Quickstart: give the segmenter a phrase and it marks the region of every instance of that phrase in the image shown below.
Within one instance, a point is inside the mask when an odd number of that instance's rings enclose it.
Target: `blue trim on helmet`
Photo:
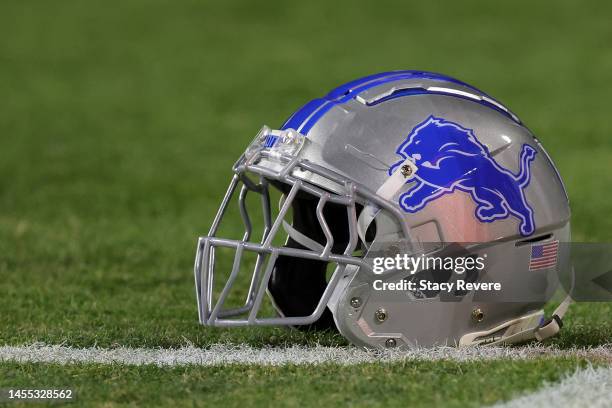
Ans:
[[[495,105],[488,102],[484,100],[476,100],[476,99],[461,95],[442,91],[431,91],[424,89],[416,89],[408,89],[400,90],[392,94],[378,100],[373,103],[366,104],[369,106],[374,106],[385,102],[390,100],[407,96],[419,95],[428,94],[450,96],[474,102],[491,108],[503,114],[514,121],[516,120],[509,112],[502,109]]]
[[[322,105],[320,109],[313,114],[303,125],[299,131],[306,136],[310,130],[318,121],[319,119],[333,107],[337,105],[337,101],[328,101],[326,104]]]
[[[335,88],[329,92],[325,97],[330,99],[336,99],[347,94],[352,88],[356,87],[373,80],[395,75],[402,73],[407,73],[412,71],[393,71],[391,72],[385,72],[371,75],[360,78],[341,85]]]
[[[467,87],[485,95],[485,93],[470,85],[457,79],[440,74],[432,72],[409,70],[395,71],[385,72],[368,76],[349,82],[338,87],[329,92],[326,98],[336,99],[343,96],[348,96],[349,93],[353,95],[364,90],[386,83],[401,79],[414,79],[412,78],[439,80],[453,83]],[[365,87],[360,87],[365,84]]]
[[[314,112],[322,105],[328,101],[323,98],[318,98],[313,100],[312,100],[295,112],[286,121],[282,126],[281,129],[284,130],[291,128],[295,130],[298,130],[301,124]]]
[[[282,126],[283,130],[293,128],[306,136],[310,130],[330,109],[339,104],[345,103],[354,98],[362,92],[377,86],[403,79],[427,79],[450,82],[464,86],[490,98],[487,94],[472,86],[456,79],[444,75],[431,72],[407,70],[386,72],[370,75],[344,84],[332,90],[323,98],[314,99],[295,112]],[[389,96],[393,98],[418,94],[440,94],[458,97],[462,96],[454,94],[434,91],[418,90],[420,93],[405,92],[401,91]],[[510,113],[505,111],[494,105],[485,101],[478,101],[468,98],[462,97],[484,105],[492,108],[515,120]],[[390,99],[386,97],[376,103],[380,103]]]

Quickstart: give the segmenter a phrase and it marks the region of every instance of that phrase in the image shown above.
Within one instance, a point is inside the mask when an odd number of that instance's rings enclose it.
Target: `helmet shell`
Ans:
[[[376,192],[389,177],[393,166],[409,157],[415,161],[425,192],[421,193],[409,182],[391,200],[401,210],[413,240],[428,242],[487,243],[486,251],[495,262],[486,269],[487,280],[501,283],[509,294],[532,290],[535,295],[531,300],[501,302],[490,298],[469,296],[455,302],[440,302],[438,298],[410,299],[404,294],[372,290],[372,278],[356,270],[346,274],[343,283],[338,286],[329,304],[340,332],[355,344],[384,347],[386,339],[393,338],[401,345],[458,344],[465,334],[496,327],[502,323],[537,311],[554,290],[550,271],[535,273],[529,270],[530,245],[522,244],[541,237],[547,241],[568,242],[570,237],[570,211],[568,197],[558,172],[542,145],[511,111],[487,94],[458,80],[438,74],[415,71],[399,71],[365,77],[337,88],[323,98],[312,101],[293,114],[282,127],[300,131],[309,141],[301,153],[301,157],[338,173]],[[337,189],[336,185],[314,175],[300,174],[302,178],[331,190]],[[567,263],[570,255],[561,248],[558,265]],[[473,310],[482,310],[485,317],[481,322],[472,318]],[[383,308],[389,317],[382,322],[374,317]],[[397,274],[386,279],[392,283],[408,277]],[[362,306],[356,309],[350,305],[353,298],[360,298]],[[447,184],[437,185],[435,180],[445,180]]]

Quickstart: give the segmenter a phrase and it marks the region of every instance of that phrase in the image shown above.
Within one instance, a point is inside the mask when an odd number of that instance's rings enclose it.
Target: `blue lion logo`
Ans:
[[[524,190],[530,181],[530,165],[538,152],[528,144],[523,144],[520,156],[520,173],[515,174],[499,165],[492,157],[487,148],[477,140],[472,130],[441,118],[431,116],[414,128],[395,152],[403,158],[389,168],[389,176],[406,158],[411,158],[419,169],[407,183],[417,182],[408,190],[399,197],[399,204],[405,211],[413,213],[423,209],[427,203],[456,190],[469,193],[476,204],[475,215],[480,222],[491,222],[513,216],[520,221],[520,233],[524,236],[531,235],[535,229],[533,211],[526,200]]]

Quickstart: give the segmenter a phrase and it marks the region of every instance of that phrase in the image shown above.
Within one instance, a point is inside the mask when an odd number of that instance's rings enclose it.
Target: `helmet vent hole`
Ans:
[[[532,238],[516,242],[515,246],[517,246],[517,247],[526,245],[537,242],[544,241],[553,237],[553,233],[548,233],[550,234],[547,234]]]

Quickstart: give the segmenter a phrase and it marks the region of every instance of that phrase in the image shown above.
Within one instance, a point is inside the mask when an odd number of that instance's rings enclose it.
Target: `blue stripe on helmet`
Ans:
[[[284,129],[292,128],[297,130],[305,136],[310,130],[330,109],[339,104],[345,103],[352,99],[365,90],[387,83],[405,79],[427,79],[450,82],[464,86],[490,98],[487,94],[468,84],[453,78],[444,75],[431,72],[407,70],[385,72],[371,75],[346,83],[332,90],[323,98],[319,98],[311,101],[292,115],[281,128]],[[494,105],[483,101],[482,104],[490,107],[504,114],[514,120],[510,114],[500,109]],[[412,95],[414,93],[399,93],[396,97]],[[420,93],[429,93],[444,94],[443,92],[428,92],[424,90]],[[445,94],[451,96],[458,96],[453,94]]]
[[[328,100],[321,98],[316,99],[312,100],[291,115],[282,126],[281,129],[284,130],[291,128],[295,130],[298,130],[302,123],[314,112],[322,105]]]
[[[394,81],[400,79],[410,79],[415,78],[445,81],[458,84],[469,88],[485,95],[485,93],[466,83],[457,79],[433,72],[409,70],[393,71],[385,72],[368,76],[349,82],[340,86],[329,92],[326,98],[336,99],[349,94],[354,94],[378,85]],[[365,84],[365,88],[356,89]]]
[[[327,94],[326,98],[331,100],[336,99],[347,94],[350,90],[365,83],[378,79],[389,76],[396,75],[401,72],[408,72],[406,71],[396,71],[392,72],[385,72],[371,75],[360,78],[349,82],[339,86],[335,88]]]
[[[440,95],[449,96],[471,101],[493,109],[506,116],[514,121],[516,121],[509,112],[502,109],[495,105],[488,102],[484,100],[478,100],[465,96],[447,92],[441,91],[431,91],[424,89],[404,89],[406,90],[401,90],[376,101],[373,103],[367,104],[367,106],[374,106],[387,101],[394,99],[408,96],[419,95]]]

